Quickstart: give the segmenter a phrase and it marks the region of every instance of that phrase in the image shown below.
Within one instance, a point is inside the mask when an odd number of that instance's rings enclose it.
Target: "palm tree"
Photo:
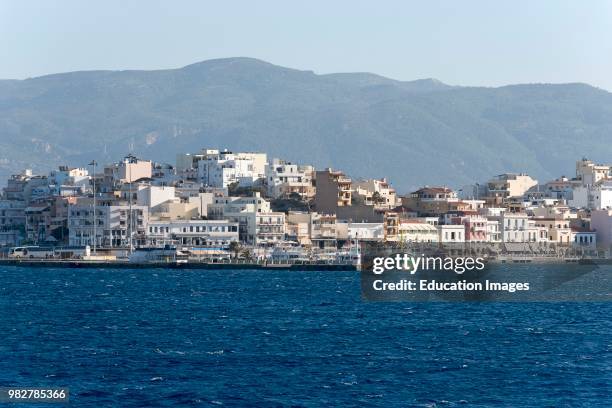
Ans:
[[[235,258],[238,258],[239,254],[241,250],[241,246],[239,242],[237,241],[232,241],[230,244],[229,248],[231,252],[233,252]]]
[[[381,194],[377,191],[373,193],[372,198],[374,204],[383,204],[386,202],[385,198],[381,196]]]

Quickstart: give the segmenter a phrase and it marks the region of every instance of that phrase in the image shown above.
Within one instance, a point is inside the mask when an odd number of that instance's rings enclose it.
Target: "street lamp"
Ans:
[[[92,179],[93,181],[93,250],[94,256],[96,253],[97,234],[96,229],[97,220],[96,213],[96,183],[95,185],[96,177],[95,179],[96,173],[96,167],[97,163],[94,159],[88,164],[93,167]]]
[[[128,204],[129,208],[128,209],[129,213],[128,218],[129,223],[128,226],[129,252],[130,254],[133,253],[133,236],[132,203],[132,163],[137,163],[137,158],[130,153],[126,157],[127,175],[126,173],[128,184],[128,191],[129,197]]]

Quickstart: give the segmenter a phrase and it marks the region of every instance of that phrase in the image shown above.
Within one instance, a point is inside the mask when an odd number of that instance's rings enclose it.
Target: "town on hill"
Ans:
[[[88,168],[61,166],[46,175],[37,175],[28,170],[10,177],[0,199],[0,245],[14,249],[7,255],[17,257],[98,257],[93,259],[122,259],[144,250],[171,248],[191,259],[282,259],[286,261],[313,260],[351,260],[359,242],[391,242],[441,244],[489,244],[507,251],[551,247],[580,249],[581,253],[596,256],[608,254],[612,241],[612,165],[601,165],[584,158],[576,162],[576,174],[541,183],[524,173],[501,174],[455,191],[445,186],[426,186],[401,196],[386,179],[354,179],[340,170],[322,169],[268,157],[267,153],[204,149],[199,152],[178,154],[174,164],[163,164],[129,155],[116,163],[102,164],[92,161]]]

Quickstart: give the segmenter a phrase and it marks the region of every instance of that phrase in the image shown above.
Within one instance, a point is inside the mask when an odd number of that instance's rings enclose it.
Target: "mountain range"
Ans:
[[[352,177],[387,177],[401,193],[425,185],[457,186],[485,180],[502,172],[527,172],[543,182],[563,174],[573,175],[575,161],[585,156],[601,162],[612,162],[612,93],[582,83],[513,85],[494,88],[451,86],[434,79],[399,81],[368,73],[346,73],[319,75],[312,72],[281,67],[253,58],[228,58],[200,62],[177,69],[146,71],[87,71],[56,74],[22,80],[0,80],[0,178],[28,167],[43,173],[61,164],[84,166],[93,159],[103,162],[117,161],[130,152],[146,158],[173,163],[178,152],[196,152],[203,148],[226,148],[237,151],[265,151],[272,157],[343,170]]]

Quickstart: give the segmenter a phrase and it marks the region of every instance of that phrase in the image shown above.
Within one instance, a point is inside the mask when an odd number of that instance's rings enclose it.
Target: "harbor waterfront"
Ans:
[[[146,406],[302,406],[306,407],[355,405],[366,406],[577,406],[610,407],[610,348],[612,303],[370,303],[360,301],[359,275],[350,271],[298,271],[145,269],[24,267],[0,265],[0,355],[0,381],[4,386],[21,385],[70,389],[70,406],[97,408],[101,406],[141,407]]]
[[[64,260],[26,260],[0,259],[0,265],[39,268],[74,268],[93,269],[104,268],[127,269],[198,269],[221,270],[277,270],[281,269],[299,271],[357,271],[357,266],[350,263],[316,263],[318,262],[293,264],[278,262],[261,263],[243,262],[186,262],[182,263],[161,261],[155,262],[146,262],[138,263],[118,260],[110,261]]]

